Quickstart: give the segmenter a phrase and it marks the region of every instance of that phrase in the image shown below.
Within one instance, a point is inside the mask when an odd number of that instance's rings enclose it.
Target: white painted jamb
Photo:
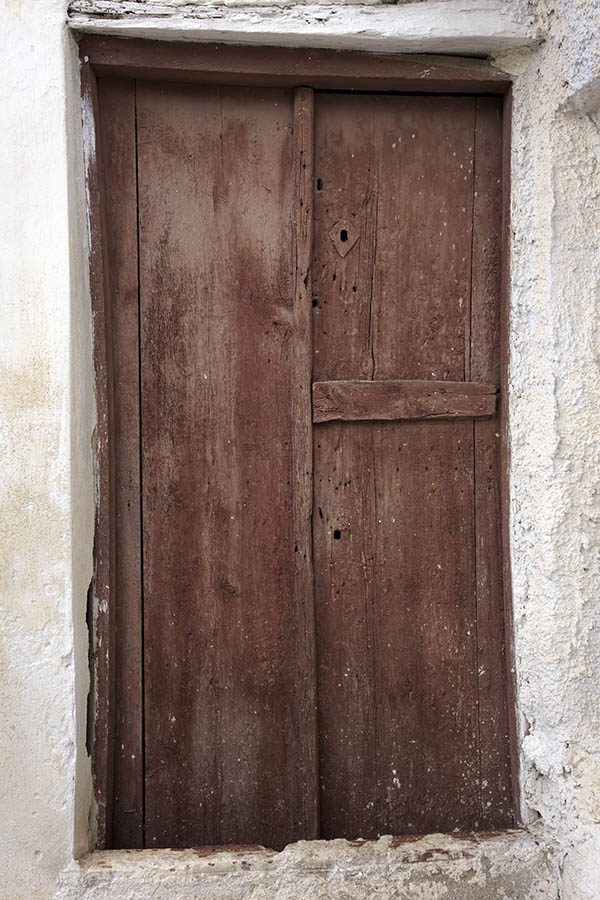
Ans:
[[[246,44],[319,47],[401,53],[453,54],[484,57],[507,49],[534,45],[540,37],[530,16],[502,0],[426,0],[394,4],[378,2],[356,3],[299,3],[282,0],[268,3],[263,0],[221,0],[217,2],[183,2],[175,0],[73,0],[69,8],[69,26],[79,32],[165,40],[218,41]]]

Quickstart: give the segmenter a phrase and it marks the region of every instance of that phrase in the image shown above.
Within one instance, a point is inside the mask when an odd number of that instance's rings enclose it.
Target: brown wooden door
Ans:
[[[497,102],[463,97],[319,95],[316,108],[316,174],[313,282],[315,309],[313,378],[315,385],[314,472],[314,533],[318,678],[321,835],[328,837],[461,829],[508,821],[510,814],[501,664],[501,583],[498,560],[497,427],[488,415],[495,410],[495,395],[470,396],[462,407],[459,395],[438,393],[455,381],[468,393],[481,388],[476,382],[499,384],[497,306],[500,120]],[[493,138],[479,160],[475,150],[490,130]],[[398,421],[398,408],[408,405],[407,421]]]
[[[499,447],[497,422],[499,266],[500,105],[492,98],[330,94],[313,91],[161,84],[101,78],[99,89],[112,312],[116,494],[116,648],[113,846],[181,846],[260,843],[277,848],[300,838],[362,837],[508,825],[512,822],[504,683],[498,483]]]

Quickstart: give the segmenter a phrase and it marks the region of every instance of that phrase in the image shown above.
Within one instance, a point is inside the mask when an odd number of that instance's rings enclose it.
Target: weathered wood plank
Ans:
[[[500,383],[500,308],[501,273],[502,137],[502,104],[500,98],[477,98],[476,105],[474,202],[473,207],[473,241],[470,369],[473,380],[484,379]]]
[[[97,846],[101,849],[112,847],[115,692],[115,529],[115,476],[112,335],[105,201],[103,156],[100,132],[97,81],[90,63],[83,58],[81,68],[82,110],[86,127],[84,145],[89,202],[90,280],[93,331],[97,426],[96,443],[96,474],[98,489],[96,500],[93,597],[88,597],[88,626],[91,632],[93,665],[89,712],[93,720],[93,774],[97,813]]]
[[[313,516],[318,654],[322,837],[374,837],[381,834],[477,827],[480,818],[477,729],[477,674],[473,486],[473,423],[458,420],[422,422],[329,422],[315,429],[315,511]],[[468,338],[472,224],[474,104],[472,98],[318,96],[316,116],[314,298],[314,381],[372,379],[375,396],[387,380],[443,381],[444,385],[464,380]],[[330,234],[335,225],[350,237],[349,222],[359,237],[342,257]]]
[[[83,35],[80,40],[81,52],[90,58],[95,70],[99,73],[151,79],[194,81],[206,84],[238,84],[286,87],[308,86],[321,89],[360,90],[388,90],[477,93],[481,92],[504,93],[511,83],[504,73],[483,60],[446,56],[377,54],[364,52],[272,47],[233,46],[225,44],[157,41],[90,35]]]
[[[311,382],[313,347],[312,342],[311,270],[313,231],[313,180],[314,94],[310,88],[297,88],[294,93],[293,151],[294,163],[294,207],[293,260],[294,278],[292,405],[292,451],[295,582],[295,606],[299,620],[296,649],[298,677],[304,699],[299,711],[301,720],[298,763],[303,785],[305,838],[317,838],[319,831],[318,798],[318,749],[316,703],[316,660],[312,540],[313,462],[311,414]]]
[[[474,422],[477,604],[481,816],[482,828],[508,826],[514,823],[510,764],[504,633],[500,477],[500,423],[496,421],[482,422]],[[477,379],[500,379],[500,333],[502,190],[502,104],[497,98],[477,98],[476,106],[475,162],[471,321],[471,376]]]
[[[293,97],[288,91],[138,84],[139,197],[141,254],[146,766],[146,834],[148,847],[256,843],[278,848],[311,832],[315,821],[307,822],[307,740],[302,733],[312,714],[298,647],[306,645],[307,612],[296,603],[293,463],[291,397],[300,368],[294,356],[294,283],[292,272],[293,144]],[[260,383],[269,383],[269,392],[256,390]]]
[[[315,575],[318,635],[321,804],[321,837],[375,838],[381,834],[421,833],[477,827],[479,820],[476,667],[477,662],[473,538],[473,460],[472,425],[468,422],[345,423],[331,422],[315,430]]]
[[[315,242],[313,276],[315,311],[315,380],[350,379],[425,379],[455,381],[465,380],[466,336],[468,332],[473,189],[472,182],[474,98],[364,96],[321,94],[317,97],[316,144],[328,148],[317,157],[315,168]],[[331,229],[337,225],[340,232],[350,223],[360,236],[349,253],[342,258],[331,239]]]
[[[100,78],[98,88],[103,155],[109,272],[114,392],[114,418],[112,439],[115,456],[115,595],[113,605],[115,624],[114,675],[115,680],[113,806],[112,845],[119,848],[141,848],[143,844],[142,622],[140,487],[139,379],[138,330],[139,326],[135,117],[135,86],[133,81]]]
[[[107,83],[110,228],[105,240],[115,264],[101,340],[100,375],[117,380],[112,444],[100,450],[113,499],[102,498],[104,515],[115,515],[116,541],[107,519],[103,558],[112,607],[111,629],[118,641],[109,663],[123,669],[103,713],[117,709],[116,734],[99,747],[103,797],[112,798],[112,747],[122,729],[125,747],[115,755],[115,811],[101,840],[138,847],[140,784],[124,755],[139,741],[135,673],[139,660],[139,508],[131,508],[141,479],[134,448],[142,439],[144,516],[147,845],[152,846],[259,842],[276,847],[297,838],[318,836],[329,837],[503,826],[512,822],[503,673],[498,425],[495,386],[502,375],[498,354],[498,105],[494,99],[318,96],[316,160],[312,165],[313,94],[309,88],[281,91],[143,84],[139,89],[142,347],[137,346],[132,192],[131,85]],[[138,348],[143,359],[141,434],[136,403]],[[112,385],[100,398],[100,409],[112,417]],[[314,482],[311,473],[311,419],[324,424],[314,431]],[[434,421],[358,421],[400,416]],[[125,797],[135,825],[122,824]],[[311,569],[311,529],[314,534],[315,584]],[[313,199],[315,203],[315,242],[311,263]],[[473,148],[479,161],[473,181]]]
[[[338,380],[340,381],[314,382],[313,387],[313,422],[318,423],[336,420],[354,421],[361,420],[444,419],[460,419],[494,416],[496,409],[498,388],[493,384],[412,380],[360,381]]]
[[[346,423],[333,422],[314,430],[315,486],[315,506],[313,515],[318,678],[320,810],[320,838],[373,838],[377,832],[379,791],[375,737],[379,720],[374,672],[376,655],[381,649],[377,643],[379,610],[373,576],[375,506],[371,472],[372,456],[369,431],[359,424],[349,435]]]

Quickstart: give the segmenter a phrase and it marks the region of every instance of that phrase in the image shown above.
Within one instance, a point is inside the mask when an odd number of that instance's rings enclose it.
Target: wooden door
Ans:
[[[298,90],[168,84],[104,78],[98,82],[111,295],[116,534],[116,659],[112,845],[117,847],[261,844],[277,848],[300,838],[358,837],[501,826],[512,823],[503,660],[498,471],[500,104],[492,98],[341,94]]]
[[[511,820],[502,667],[502,616],[498,521],[498,426],[494,419],[498,375],[498,260],[500,121],[497,101],[458,97],[319,95],[316,108],[315,233],[313,265],[314,341],[314,533],[318,680],[321,835],[328,838],[486,827]]]

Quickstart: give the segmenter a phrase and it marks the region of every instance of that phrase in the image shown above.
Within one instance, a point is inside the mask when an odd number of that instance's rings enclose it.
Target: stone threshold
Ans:
[[[151,898],[155,900],[303,900],[366,900],[372,898],[402,900],[557,900],[558,871],[551,847],[532,831],[511,830],[491,833],[462,833],[411,838],[385,836],[376,841],[299,841],[278,852],[259,847],[228,847],[175,850],[130,850],[93,852],[64,871],[56,900],[108,900]]]

